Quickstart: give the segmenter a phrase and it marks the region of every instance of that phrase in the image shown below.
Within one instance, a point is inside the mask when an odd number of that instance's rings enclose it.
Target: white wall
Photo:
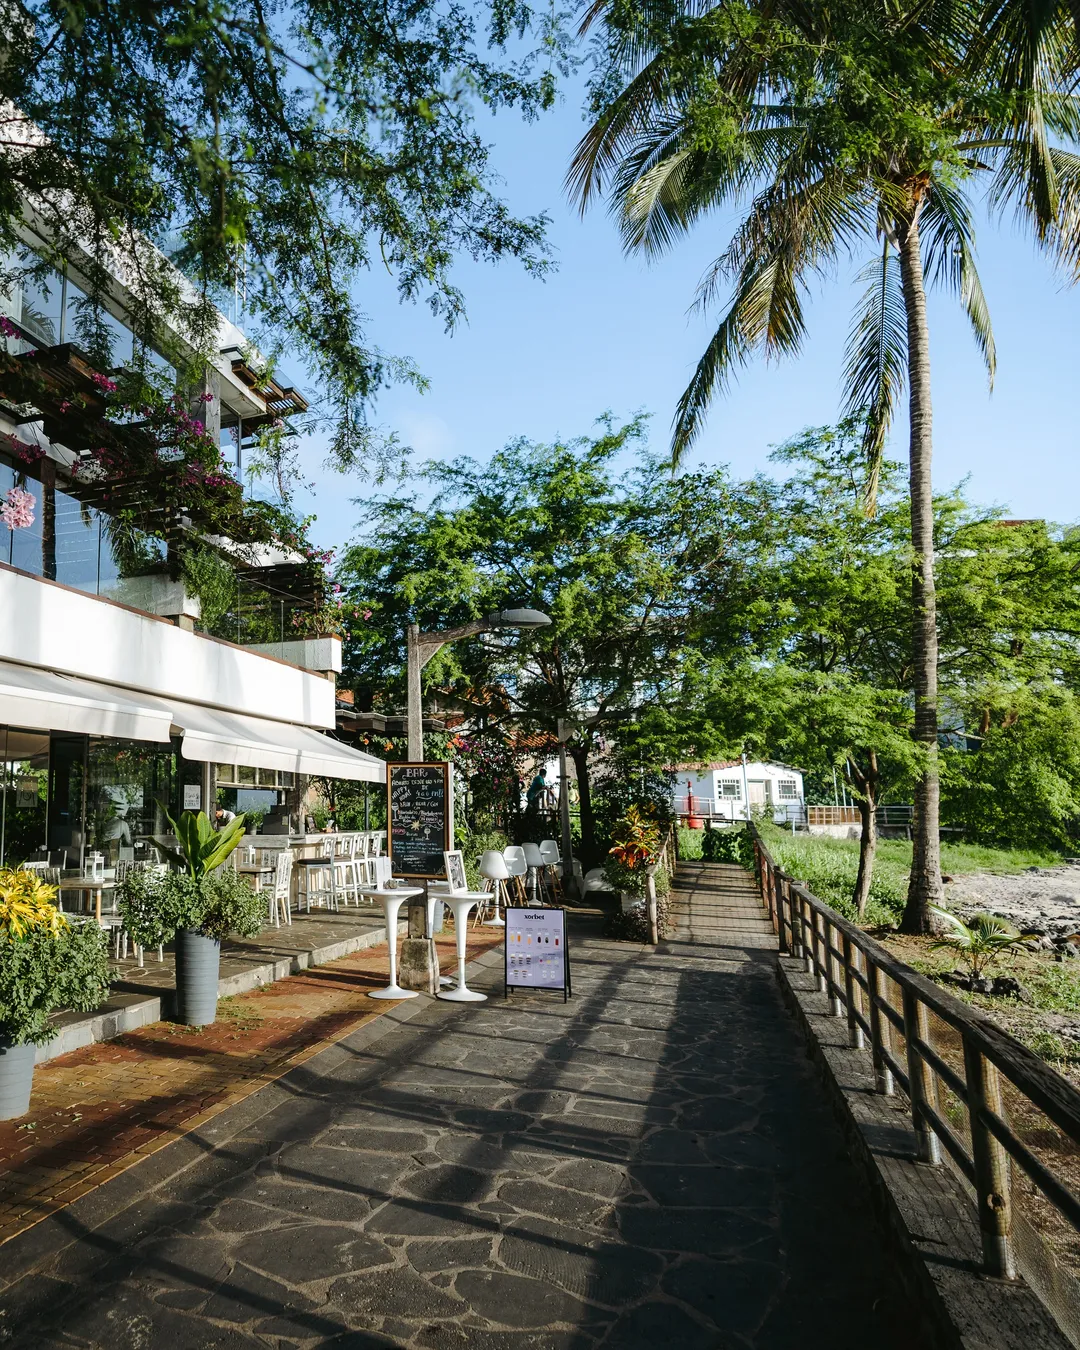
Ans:
[[[192,633],[164,621],[142,615],[96,597],[0,568],[0,658],[160,695],[317,728],[332,728],[335,724],[335,688],[330,680],[264,656]]]

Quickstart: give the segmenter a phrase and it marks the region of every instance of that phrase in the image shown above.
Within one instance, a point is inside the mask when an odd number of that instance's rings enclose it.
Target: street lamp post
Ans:
[[[423,747],[421,677],[422,669],[444,644],[488,631],[515,628],[522,629],[550,626],[551,618],[537,610],[526,608],[514,608],[496,612],[483,618],[453,628],[430,633],[422,633],[417,624],[409,624],[407,631],[407,722],[408,760],[415,762],[423,761]]]

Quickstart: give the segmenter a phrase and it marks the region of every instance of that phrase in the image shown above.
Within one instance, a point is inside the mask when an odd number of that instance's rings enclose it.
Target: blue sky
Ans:
[[[665,448],[672,411],[711,332],[707,318],[687,312],[700,274],[725,244],[732,221],[717,216],[656,265],[623,257],[614,225],[601,205],[583,220],[568,206],[562,187],[566,164],[584,127],[578,104],[571,98],[533,125],[505,114],[481,120],[506,199],[519,215],[547,211],[558,270],[545,281],[530,279],[516,263],[459,265],[455,279],[465,293],[469,320],[448,336],[423,305],[400,304],[386,274],[370,273],[361,284],[361,301],[371,320],[369,338],[387,351],[411,356],[432,383],[426,395],[398,387],[382,394],[374,418],[414,448],[414,460],[469,454],[482,460],[518,434],[541,440],[586,433],[597,415],[609,409],[619,418],[641,409],[653,413],[653,444]],[[978,258],[998,341],[998,376],[993,394],[955,302],[945,297],[931,302],[935,419],[935,481],[943,487],[969,476],[972,500],[1004,506],[1012,515],[1072,522],[1080,518],[1080,425],[1071,398],[1080,347],[1080,288],[1068,288],[1010,223],[982,223]],[[713,409],[690,463],[728,463],[739,476],[767,467],[768,449],[804,428],[836,419],[845,333],[861,261],[857,259],[820,284],[809,307],[809,335],[802,358],[780,364],[753,363]],[[340,545],[354,535],[357,512],[350,500],[373,494],[369,482],[316,469],[314,497],[304,505],[318,515],[313,534],[323,545]],[[901,429],[891,449],[898,459],[906,453]]]

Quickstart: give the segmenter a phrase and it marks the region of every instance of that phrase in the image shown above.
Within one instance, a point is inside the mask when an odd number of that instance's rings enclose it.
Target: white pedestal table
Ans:
[[[397,982],[398,915],[402,904],[413,897],[422,893],[422,887],[402,887],[393,889],[379,888],[361,888],[361,895],[382,901],[385,916],[389,955],[390,984],[385,988],[368,992],[368,996],[377,999],[407,999],[417,997],[417,991],[401,988]]]
[[[490,892],[463,892],[440,896],[453,913],[458,967],[456,988],[438,992],[437,997],[443,1000],[467,1002],[486,1001],[487,995],[469,989],[466,984],[465,973],[468,914],[475,905],[489,897]]]

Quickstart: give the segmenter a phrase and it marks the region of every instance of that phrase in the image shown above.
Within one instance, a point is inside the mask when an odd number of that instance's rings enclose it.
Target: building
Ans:
[[[267,813],[267,830],[292,834],[303,828],[301,802],[310,775],[384,783],[384,764],[335,738],[335,677],[341,666],[340,641],[312,622],[320,612],[319,574],[309,559],[266,533],[239,486],[243,454],[255,429],[307,406],[297,391],[258,376],[250,346],[239,329],[220,315],[218,349],[180,422],[218,441],[230,472],[196,473],[153,419],[107,417],[107,395],[124,367],[138,358],[169,374],[172,369],[162,352],[139,344],[131,328],[128,292],[118,271],[103,299],[112,358],[93,358],[74,339],[90,304],[85,276],[75,262],[0,294],[0,821],[0,865],[42,856],[67,869],[84,869],[93,854],[109,865],[147,850],[147,836],[166,832],[165,811],[211,807],[218,800]],[[186,547],[196,548],[227,601],[204,619],[200,595],[185,579],[179,558]],[[233,503],[230,528],[223,531],[213,509],[215,494]],[[42,251],[28,226],[26,247]]]
[[[675,766],[674,798],[676,814],[681,818],[721,820],[746,819],[754,808],[771,809],[776,821],[803,823],[805,819],[805,804],[802,772],[784,763],[731,760],[696,765],[682,764]]]

